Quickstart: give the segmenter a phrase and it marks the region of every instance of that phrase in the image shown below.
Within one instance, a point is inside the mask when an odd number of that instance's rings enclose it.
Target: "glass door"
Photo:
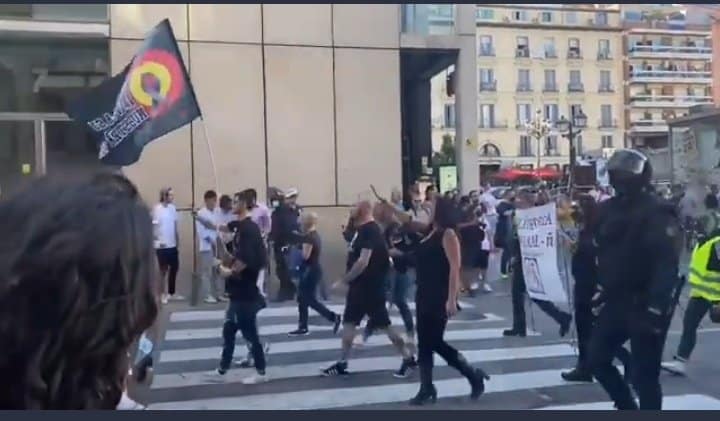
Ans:
[[[65,179],[84,177],[98,172],[115,170],[115,168],[102,164],[98,158],[98,150],[96,142],[89,134],[85,127],[73,121],[45,120],[43,124],[43,138],[46,151],[46,173],[54,177]]]
[[[32,120],[6,120],[0,119],[0,197],[10,194],[37,175],[42,173],[38,165],[38,155],[36,129],[38,124]]]

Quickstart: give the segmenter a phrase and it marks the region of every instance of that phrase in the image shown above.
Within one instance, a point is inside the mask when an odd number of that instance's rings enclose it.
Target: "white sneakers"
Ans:
[[[675,361],[667,362],[663,362],[661,365],[662,368],[672,374],[679,376],[686,376],[686,362],[681,360],[676,359]]]
[[[204,303],[209,304],[217,304],[219,300],[212,296],[208,296],[204,299]]]
[[[242,379],[242,384],[247,385],[251,385],[263,383],[267,382],[269,379],[267,375],[268,374],[261,374],[257,373],[249,377]]]
[[[184,301],[185,297],[181,295],[177,294],[170,295],[165,293],[163,293],[161,297],[161,301],[164,305],[171,301],[177,302],[178,301]]]

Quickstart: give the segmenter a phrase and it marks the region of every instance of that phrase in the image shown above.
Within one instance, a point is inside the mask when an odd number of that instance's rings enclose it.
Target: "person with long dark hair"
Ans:
[[[455,206],[451,199],[437,196],[432,214],[432,224],[428,233],[416,248],[417,287],[416,292],[416,310],[418,345],[418,361],[421,382],[420,389],[416,396],[410,400],[410,405],[420,405],[436,402],[437,392],[433,382],[433,354],[437,353],[452,367],[458,371],[470,381],[472,399],[477,399],[485,391],[485,380],[489,379],[486,373],[470,365],[460,352],[444,341],[444,334],[449,318],[457,313],[457,299],[460,286],[460,276],[461,260],[460,243],[456,232],[457,214]]]
[[[0,410],[107,410],[116,409],[124,395],[130,364],[129,349],[155,321],[159,307],[160,282],[154,261],[153,228],[149,209],[138,197],[136,188],[121,175],[102,175],[90,181],[63,183],[45,178],[33,181],[28,188],[0,200],[0,321],[0,370],[3,374],[0,384]]]

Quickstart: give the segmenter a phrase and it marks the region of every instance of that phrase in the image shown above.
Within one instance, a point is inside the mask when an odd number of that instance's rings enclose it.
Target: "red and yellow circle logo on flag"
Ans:
[[[163,114],[181,98],[184,92],[184,77],[181,65],[174,54],[164,50],[154,49],[145,52],[136,58],[128,78],[130,94],[135,101],[147,111],[151,118],[156,117]]]

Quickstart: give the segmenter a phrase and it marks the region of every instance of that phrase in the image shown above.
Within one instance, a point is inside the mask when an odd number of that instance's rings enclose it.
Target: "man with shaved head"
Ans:
[[[403,356],[401,368],[395,373],[395,377],[404,377],[417,365],[413,355],[402,338],[392,327],[386,306],[385,279],[390,268],[390,258],[388,249],[380,227],[373,218],[373,204],[368,200],[360,200],[354,208],[352,217],[354,224],[355,234],[350,244],[349,268],[343,279],[336,284],[349,284],[343,318],[342,351],[340,360],[323,371],[324,376],[348,375],[348,360],[357,328],[363,319],[368,316],[368,326],[377,331],[384,331]]]

